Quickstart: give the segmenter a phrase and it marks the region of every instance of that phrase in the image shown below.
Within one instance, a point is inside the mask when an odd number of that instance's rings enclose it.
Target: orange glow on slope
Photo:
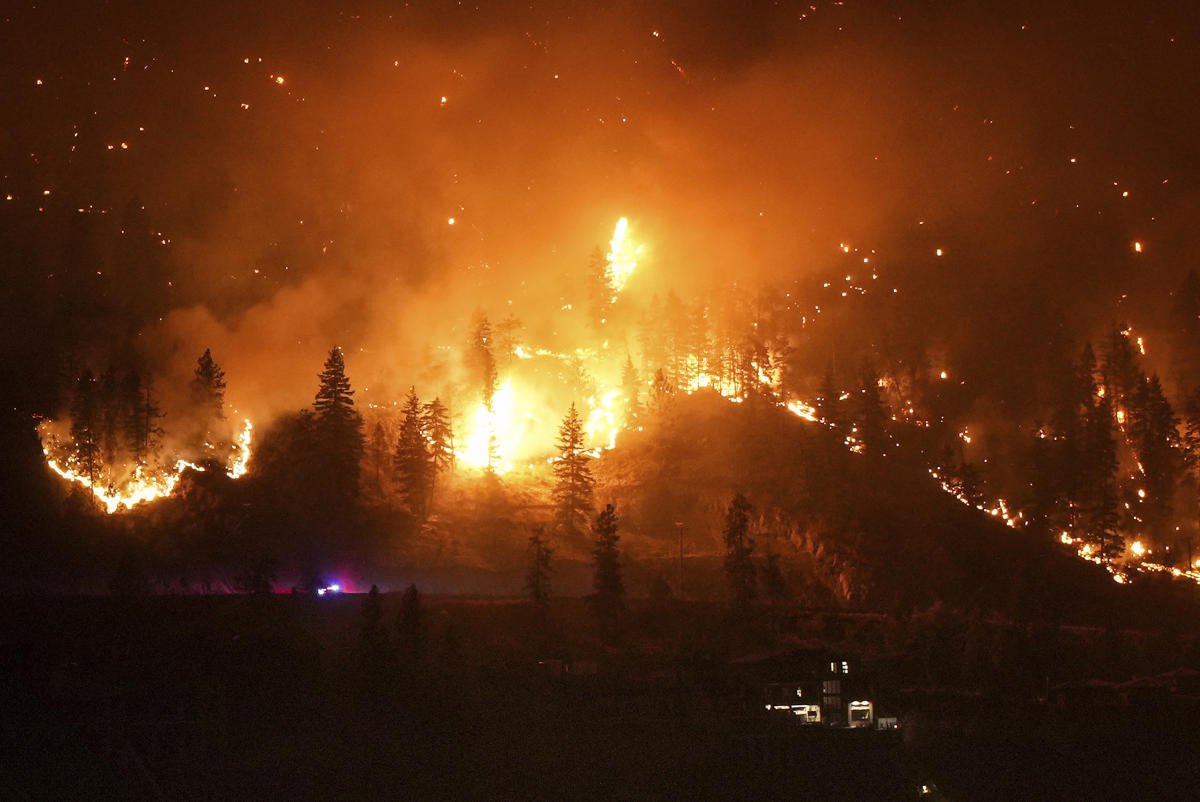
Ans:
[[[185,470],[204,472],[206,468],[183,459],[177,459],[172,467],[149,471],[142,467],[136,468],[132,476],[118,486],[89,479],[70,458],[57,458],[51,455],[51,447],[43,441],[43,451],[48,467],[62,478],[90,490],[106,512],[110,514],[170,495]],[[247,418],[234,446],[235,454],[226,472],[229,477],[236,479],[246,474],[251,454],[251,442],[252,424]]]

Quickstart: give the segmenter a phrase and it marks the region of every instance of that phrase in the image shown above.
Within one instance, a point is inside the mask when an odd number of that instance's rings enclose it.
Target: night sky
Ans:
[[[1015,362],[1056,336],[1066,349],[1121,318],[1153,327],[1157,302],[1194,265],[1197,158],[1197,21],[1189,4],[847,3],[826,4],[444,4],[193,4],[150,11],[119,3],[25,5],[5,12],[0,189],[7,312],[4,341],[18,377],[69,352],[92,362],[132,348],[163,378],[187,376],[197,352],[210,345],[240,382],[232,396],[266,414],[299,405],[311,391],[311,368],[332,342],[362,353],[357,375],[396,389],[421,374],[429,348],[459,340],[472,308],[515,312],[535,331],[563,328],[545,316],[568,299],[572,278],[622,215],[647,247],[639,291],[706,291],[732,281],[814,291],[869,254],[875,281],[940,311],[939,336],[966,344],[981,368],[1001,359],[986,348],[1001,333],[1012,338]],[[39,378],[16,406],[53,415],[56,392]]]

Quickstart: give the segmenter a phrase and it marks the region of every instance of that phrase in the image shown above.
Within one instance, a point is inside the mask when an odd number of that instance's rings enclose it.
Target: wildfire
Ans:
[[[610,249],[606,256],[607,263],[606,278],[613,293],[611,302],[615,303],[617,296],[624,288],[629,278],[636,268],[643,249],[641,245],[635,246],[628,235],[628,219],[622,216],[616,223],[610,245]]]
[[[516,402],[511,380],[506,380],[494,394],[491,410],[482,402],[476,407],[467,423],[467,431],[462,448],[456,451],[457,458],[466,464],[478,468],[489,468],[501,475],[512,469],[512,459],[517,453],[533,415],[527,412],[523,417],[518,415]]]
[[[130,478],[118,486],[110,481],[106,484],[99,477],[91,478],[71,462],[70,458],[59,459],[51,454],[51,446],[43,442],[43,450],[47,465],[51,470],[64,479],[90,490],[105,511],[110,514],[170,495],[187,469],[203,473],[206,468],[181,458],[176,460],[173,466],[155,471],[139,465]],[[247,418],[234,446],[234,456],[225,473],[235,480],[246,474],[251,456],[252,424]]]

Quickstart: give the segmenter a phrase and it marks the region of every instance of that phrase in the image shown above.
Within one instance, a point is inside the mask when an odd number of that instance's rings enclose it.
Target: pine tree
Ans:
[[[118,460],[122,429],[125,424],[128,410],[122,398],[115,370],[111,367],[101,375],[98,384],[98,398],[100,425],[101,464],[107,475],[107,481],[111,485],[113,481],[113,473]]]
[[[361,462],[365,447],[361,416],[354,408],[353,391],[345,372],[345,365],[341,349],[336,347],[331,350],[319,377],[320,383],[315,397],[312,424],[313,442],[319,462],[311,467],[323,476],[327,497],[335,512],[342,512],[358,499]]]
[[[1158,544],[1164,543],[1182,467],[1180,457],[1179,421],[1164,394],[1158,376],[1154,375],[1139,386],[1130,405],[1129,435],[1143,472],[1146,486],[1145,520],[1148,530]]]
[[[410,584],[403,595],[397,621],[398,642],[403,655],[412,660],[418,660],[423,656],[428,638],[427,626],[419,592],[414,583]]]
[[[626,411],[626,422],[633,422],[640,414],[640,385],[638,372],[632,360],[631,355],[627,354],[627,358],[622,373],[622,386],[625,399]]]
[[[380,590],[377,585],[373,585],[361,605],[360,618],[359,649],[362,662],[365,668],[378,668],[387,662],[388,646],[388,637],[383,622],[384,614]]]
[[[1200,350],[1196,347],[1200,339],[1200,277],[1194,269],[1189,270],[1179,289],[1175,293],[1170,317],[1171,347],[1173,376],[1178,386],[1193,386],[1200,378]]]
[[[613,504],[607,504],[593,524],[593,532],[596,538],[593,551],[594,567],[594,585],[597,610],[604,621],[611,623],[612,619],[623,609],[625,592],[620,562],[618,526],[618,519]]]
[[[395,477],[410,512],[422,521],[427,517],[433,486],[435,466],[423,428],[422,409],[414,388],[410,388],[404,409],[404,420],[401,426],[394,457]]]
[[[1124,549],[1124,542],[1117,530],[1119,523],[1119,495],[1116,477],[1118,466],[1114,425],[1111,403],[1107,396],[1100,401],[1089,424],[1086,442],[1086,463],[1089,467],[1086,496],[1083,506],[1083,522],[1086,528],[1086,538],[1100,558],[1107,561],[1119,556]]]
[[[552,493],[556,508],[556,523],[563,534],[582,534],[586,529],[593,505],[594,480],[590,467],[591,457],[584,448],[582,423],[573,403],[560,427],[558,443],[559,457],[553,466],[556,483]]]
[[[129,452],[136,466],[143,469],[156,454],[160,446],[164,432],[155,422],[165,416],[153,401],[150,385],[142,383],[140,375],[135,372],[128,376],[126,386],[127,407],[128,412],[125,422],[125,437]]]
[[[391,451],[387,429],[383,420],[378,420],[373,428],[369,441],[366,447],[368,465],[374,490],[381,497],[385,495],[384,477],[391,462]]]
[[[494,397],[498,387],[498,379],[496,362],[493,350],[493,341],[491,325],[485,313],[479,312],[476,316],[472,329],[469,346],[468,360],[475,373],[477,385],[480,389],[482,402],[489,412],[494,411]]]
[[[422,406],[422,425],[436,469],[440,471],[452,469],[455,463],[454,442],[454,434],[448,410],[438,397]]]
[[[757,594],[756,573],[752,557],[755,545],[749,534],[749,516],[752,508],[745,496],[738,492],[731,501],[727,511],[724,533],[725,548],[724,569],[729,587],[732,606],[737,610],[743,610],[753,601]]]
[[[224,395],[226,387],[225,373],[213,359],[210,349],[206,348],[203,354],[198,358],[191,386],[192,402],[203,411],[210,420],[224,420]]]
[[[525,590],[532,604],[537,608],[544,611],[548,604],[550,595],[550,579],[552,572],[551,560],[553,551],[545,539],[539,527],[530,538],[527,551],[529,556],[529,563],[526,576]]]
[[[779,564],[780,554],[772,552],[766,555],[762,569],[763,584],[767,598],[775,602],[780,602],[786,600],[788,596],[788,585]]]
[[[841,431],[845,429],[845,419],[842,409],[842,404],[834,375],[832,364],[828,364],[820,389],[816,407],[821,419],[828,425]]]
[[[882,395],[878,373],[871,366],[864,366],[862,373],[862,380],[858,395],[857,424],[857,439],[863,444],[865,452],[871,454],[883,454],[887,448],[887,422],[890,417],[886,403]]]
[[[198,359],[190,385],[191,402],[197,414],[193,434],[195,447],[214,455],[226,454],[230,448],[231,432],[225,418],[224,403],[226,385],[224,372],[213,359],[210,349],[206,349]]]
[[[101,449],[100,436],[100,413],[98,401],[99,390],[96,379],[90,370],[86,370],[76,381],[74,395],[71,407],[71,422],[72,454],[74,462],[80,472],[93,486],[99,478]]]
[[[1119,409],[1125,406],[1143,379],[1144,375],[1138,365],[1137,355],[1127,333],[1128,328],[1115,325],[1109,336],[1104,354],[1101,371],[1107,397],[1110,398],[1115,408]]]
[[[1200,387],[1196,387],[1186,399],[1183,407],[1184,417],[1184,432],[1181,442],[1185,463],[1189,468],[1194,471],[1200,468]]]

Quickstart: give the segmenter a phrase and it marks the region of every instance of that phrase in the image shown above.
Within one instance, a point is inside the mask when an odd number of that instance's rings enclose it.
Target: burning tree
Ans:
[[[1086,500],[1084,507],[1084,522],[1087,530],[1086,539],[1100,560],[1109,562],[1124,551],[1124,540],[1118,532],[1119,518],[1118,510],[1119,498],[1116,474],[1118,466],[1112,409],[1108,396],[1102,398],[1088,426],[1086,445],[1086,463],[1089,467]]]
[[[585,531],[593,504],[594,481],[589,464],[591,459],[584,446],[583,425],[573,403],[560,426],[558,443],[559,457],[553,467],[556,482],[553,492],[553,497],[556,507],[556,524],[564,534],[581,534]]]
[[[100,467],[100,412],[98,402],[98,387],[94,376],[90,370],[86,370],[76,381],[71,410],[71,424],[70,431],[73,447],[72,457],[75,463],[91,485],[95,484]]]
[[[1182,467],[1180,454],[1179,421],[1164,394],[1158,376],[1154,375],[1141,383],[1135,391],[1131,401],[1128,431],[1130,440],[1137,455],[1145,481],[1145,519],[1149,533],[1160,543],[1164,540]]]

